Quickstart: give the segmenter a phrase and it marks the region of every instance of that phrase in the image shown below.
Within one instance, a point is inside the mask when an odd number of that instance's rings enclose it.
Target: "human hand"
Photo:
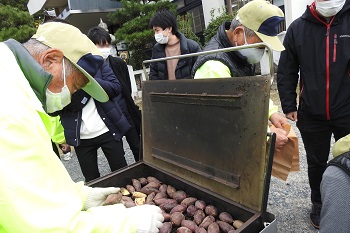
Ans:
[[[66,143],[61,143],[63,144],[59,144],[59,148],[61,149],[63,153],[67,153],[71,151],[71,146],[70,145]]]
[[[130,219],[135,225],[137,229],[136,233],[158,233],[161,227],[164,220],[161,209],[157,206],[153,205],[149,205],[145,205],[137,206],[129,208],[127,208],[127,214]]]
[[[92,207],[96,207],[101,205],[106,199],[108,195],[114,193],[118,193],[120,190],[120,188],[109,187],[107,188],[94,188],[86,186],[84,186],[84,190],[87,194],[87,197],[84,205],[84,209],[86,210]]]
[[[292,112],[285,114],[286,118],[287,118],[293,121],[297,121],[297,111],[293,111],[295,112]]]
[[[288,141],[287,132],[284,130],[280,128],[270,128],[271,132],[275,133],[276,135],[275,149],[276,151],[280,151],[283,147]]]
[[[288,122],[287,118],[277,112],[276,112],[271,115],[269,120],[270,120],[273,125],[277,128],[283,129],[283,124],[289,123]]]

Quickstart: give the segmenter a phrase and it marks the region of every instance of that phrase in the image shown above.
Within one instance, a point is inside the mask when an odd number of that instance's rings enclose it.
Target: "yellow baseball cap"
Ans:
[[[335,143],[332,149],[333,158],[334,157],[336,157],[340,155],[350,151],[350,134],[349,134],[346,136],[341,138],[337,141]]]
[[[82,88],[86,92],[95,99],[100,102],[106,102],[110,99],[104,90],[93,77],[94,77],[104,62],[102,55],[96,46],[92,43],[90,39],[77,28],[69,24],[58,22],[50,22],[39,25],[36,33],[31,37],[35,39],[51,48],[55,48],[61,50],[66,58],[70,60],[89,80],[88,84]]]
[[[280,22],[284,20],[284,14],[282,10],[278,7],[272,4],[268,1],[262,0],[253,0],[244,5],[243,7],[238,10],[236,18],[241,24],[250,29],[254,31],[261,40],[269,45],[273,50],[278,51],[282,51],[285,49],[282,43],[278,37],[278,30]]]

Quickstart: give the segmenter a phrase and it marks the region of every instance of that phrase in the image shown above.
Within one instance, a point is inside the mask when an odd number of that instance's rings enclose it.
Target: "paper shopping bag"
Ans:
[[[294,171],[298,171],[300,170],[299,165],[299,157],[298,140],[293,129],[290,124],[284,124],[283,126],[287,133],[288,141],[284,147],[280,150],[274,152],[274,156],[272,168],[272,175],[286,182],[289,172]],[[269,128],[271,129],[274,127],[273,125]]]

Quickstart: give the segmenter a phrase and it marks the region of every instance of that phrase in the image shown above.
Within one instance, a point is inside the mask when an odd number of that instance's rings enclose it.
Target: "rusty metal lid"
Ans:
[[[266,149],[270,80],[270,76],[254,76],[214,79],[162,81],[144,81],[142,97],[143,101],[143,160],[157,167],[203,187],[258,212],[262,211],[264,188],[265,172],[267,163],[266,158]]]

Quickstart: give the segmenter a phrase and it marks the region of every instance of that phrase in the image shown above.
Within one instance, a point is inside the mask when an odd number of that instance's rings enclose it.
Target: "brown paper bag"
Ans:
[[[286,182],[289,172],[296,171],[300,171],[299,160],[299,156],[298,139],[293,128],[290,124],[284,124],[283,126],[287,133],[288,141],[284,147],[279,151],[274,151],[274,156],[272,168],[272,175]],[[270,129],[274,128],[273,124],[270,128]]]

